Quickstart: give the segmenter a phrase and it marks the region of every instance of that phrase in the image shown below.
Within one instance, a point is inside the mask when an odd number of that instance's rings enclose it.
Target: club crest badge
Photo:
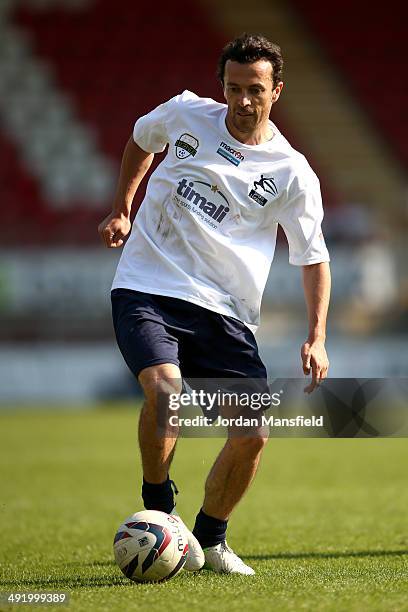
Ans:
[[[179,137],[175,143],[176,156],[180,159],[184,159],[190,156],[195,156],[197,152],[199,145],[199,141],[193,136],[187,133],[184,133]]]
[[[265,206],[268,201],[264,194],[270,194],[274,196],[278,196],[278,190],[275,181],[274,177],[264,177],[262,174],[259,180],[254,181],[253,186],[249,193],[249,197],[256,202],[261,206]]]

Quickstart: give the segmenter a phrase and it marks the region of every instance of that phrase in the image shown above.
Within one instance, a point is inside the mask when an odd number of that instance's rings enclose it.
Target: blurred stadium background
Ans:
[[[230,38],[244,31],[261,32],[282,46],[285,62],[285,90],[271,117],[294,146],[306,155],[321,180],[326,213],[324,229],[332,259],[333,290],[328,343],[332,377],[408,376],[408,280],[406,275],[408,212],[408,146],[406,58],[405,34],[408,6],[396,0],[368,7],[365,2],[309,0],[234,0],[155,0],[153,5],[124,0],[0,0],[0,190],[3,232],[0,247],[0,404],[81,403],[124,398],[136,390],[114,343],[110,315],[109,290],[119,252],[102,248],[96,226],[109,211],[122,151],[137,117],[184,89],[222,101],[222,92],[214,73],[219,50]],[[258,339],[271,376],[300,376],[299,349],[307,327],[299,270],[289,266],[285,239],[281,236],[266,292]]]

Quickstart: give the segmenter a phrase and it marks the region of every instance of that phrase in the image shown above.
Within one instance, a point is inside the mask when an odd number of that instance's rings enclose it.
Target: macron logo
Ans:
[[[217,153],[223,157],[236,166],[240,165],[240,162],[244,160],[244,156],[238,151],[229,146],[225,142],[221,142],[217,151]]]

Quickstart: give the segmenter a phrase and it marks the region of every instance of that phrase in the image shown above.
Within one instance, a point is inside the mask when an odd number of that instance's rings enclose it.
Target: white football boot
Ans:
[[[226,541],[204,549],[205,561],[204,567],[218,573],[222,573],[248,575],[254,575],[255,571],[244,563],[232,550],[228,545]]]
[[[200,570],[203,566],[205,561],[204,553],[198,541],[193,534],[187,527],[179,516],[174,508],[171,514],[178,522],[184,531],[186,535],[188,542],[188,552],[186,561],[183,567],[189,571],[196,571]]]

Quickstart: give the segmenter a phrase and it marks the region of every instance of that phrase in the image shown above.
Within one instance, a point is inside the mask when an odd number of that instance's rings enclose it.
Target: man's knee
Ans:
[[[253,435],[248,435],[244,437],[236,437],[234,436],[229,438],[229,443],[232,449],[236,452],[244,456],[256,456],[261,453],[269,439],[267,435],[263,432],[259,432]]]
[[[140,373],[138,379],[142,387],[146,401],[147,407],[155,407],[159,405],[166,405],[170,400],[172,395],[180,394],[182,390],[182,380],[179,368],[175,365],[166,363],[152,366],[143,369]]]
[[[177,421],[173,423],[173,418],[176,413],[172,410],[172,405],[173,395],[177,396],[181,393],[182,387],[182,381],[180,371],[178,367],[172,364],[161,364],[143,369],[139,375],[139,381],[142,387],[145,397],[145,401],[142,410],[139,426],[141,432],[148,430],[154,425],[157,435],[156,444],[159,439],[170,438],[177,439],[179,430]],[[161,441],[159,446],[163,444]]]

